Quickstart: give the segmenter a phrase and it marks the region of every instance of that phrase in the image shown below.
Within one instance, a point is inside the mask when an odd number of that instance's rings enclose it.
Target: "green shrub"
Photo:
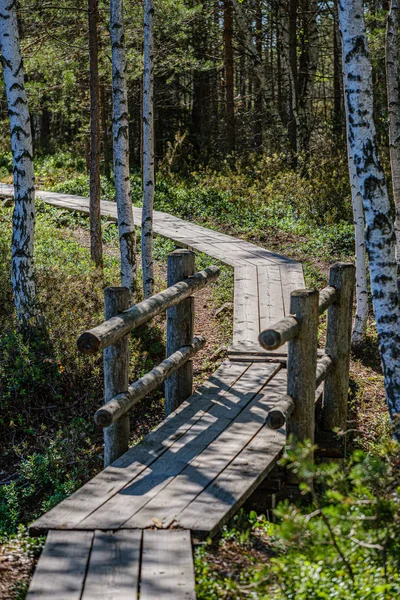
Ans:
[[[283,461],[300,479],[305,502],[293,504],[287,501],[280,504],[275,512],[277,523],[272,523],[253,512],[247,515],[241,512],[225,530],[219,543],[221,548],[230,540],[235,540],[244,556],[253,548],[264,549],[265,565],[258,563],[232,577],[215,573],[207,559],[207,548],[202,548],[197,555],[196,562],[199,600],[215,598],[245,598],[249,597],[282,600],[352,599],[394,600],[400,596],[400,459],[398,443],[387,441],[367,452],[356,449],[344,465],[339,462],[314,464],[311,458],[313,447],[307,444],[289,448]]]

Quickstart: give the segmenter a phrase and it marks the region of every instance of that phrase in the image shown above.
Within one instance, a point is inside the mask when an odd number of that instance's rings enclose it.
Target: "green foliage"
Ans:
[[[197,553],[196,563],[199,599],[224,598],[269,598],[279,600],[355,599],[392,600],[400,596],[400,462],[399,447],[395,442],[387,441],[369,452],[356,450],[344,465],[339,462],[314,464],[311,458],[313,449],[309,444],[289,447],[282,462],[299,476],[306,503],[294,505],[287,501],[280,504],[275,512],[277,523],[272,523],[252,512],[249,516],[241,513],[234,519],[232,525],[224,530],[220,544],[220,552],[224,552],[224,546],[233,540],[245,555],[253,548],[263,546],[267,565],[257,563],[233,577],[213,572],[208,559],[206,546]]]
[[[80,333],[103,320],[103,285],[118,285],[119,265],[118,252],[105,255],[104,281],[91,263],[89,249],[81,245],[75,235],[77,225],[70,213],[38,202],[35,250],[35,268],[39,303],[43,321],[42,327],[26,338],[16,330],[10,280],[10,246],[12,209],[0,210],[0,298],[2,302],[0,342],[0,435],[4,468],[12,476],[9,484],[0,487],[0,531],[14,532],[20,522],[26,523],[64,498],[98,471],[102,464],[102,432],[94,426],[93,414],[102,403],[103,377],[101,355],[92,358],[81,355],[76,349],[76,339]],[[157,322],[132,334],[131,351],[131,379],[141,375],[164,357],[164,336],[162,328]],[[133,431],[145,431],[157,421],[162,411],[161,392],[135,411]],[[110,236],[109,242],[117,244],[118,236]],[[83,217],[86,229],[88,219]]]

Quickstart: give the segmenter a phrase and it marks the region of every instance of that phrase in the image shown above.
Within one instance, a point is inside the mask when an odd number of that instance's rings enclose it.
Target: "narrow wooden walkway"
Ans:
[[[165,213],[154,212],[154,231],[183,247],[206,253],[233,267],[235,275],[234,302],[234,334],[228,360],[186,401],[138,444],[71,496],[33,523],[30,529],[33,534],[50,533],[27,598],[137,598],[140,589],[140,599],[195,598],[190,539],[215,535],[264,479],[279,459],[286,440],[285,428],[274,431],[266,425],[265,418],[280,396],[286,392],[286,373],[284,352],[267,354],[258,344],[258,333],[289,313],[290,292],[305,286],[301,265],[250,243],[187,222]],[[56,207],[88,213],[88,199],[47,192],[38,192],[38,197]],[[102,202],[102,215],[116,220],[116,205],[112,202]],[[141,211],[135,208],[135,221],[140,223]],[[0,191],[12,192],[11,186],[1,186]],[[174,555],[174,543],[181,554],[181,559]],[[124,590],[114,589],[118,581]],[[76,569],[76,578],[70,575]]]
[[[154,232],[175,242],[178,246],[205,253],[234,268],[235,285],[234,290],[234,317],[233,344],[229,355],[264,355],[269,354],[258,345],[258,334],[270,325],[289,313],[290,294],[293,289],[305,288],[302,265],[283,256],[237,238],[199,226],[163,212],[154,211]],[[51,192],[39,191],[36,196],[49,204],[61,208],[89,214],[89,202],[87,198]],[[102,201],[101,206],[102,215],[116,221],[117,216],[116,202]],[[134,207],[134,223],[141,224],[141,209]],[[13,187],[1,184],[0,191],[13,194]]]

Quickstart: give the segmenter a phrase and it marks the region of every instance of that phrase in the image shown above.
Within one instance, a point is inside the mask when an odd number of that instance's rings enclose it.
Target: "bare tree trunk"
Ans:
[[[256,151],[261,151],[263,146],[263,99],[260,82],[257,77],[254,83],[255,93],[255,107],[254,130],[254,145]],[[256,48],[261,62],[263,55],[263,34],[262,21],[263,17],[261,0],[256,0],[255,7],[256,12],[255,21],[255,28]]]
[[[121,261],[121,285],[128,288],[133,299],[136,279],[136,245],[134,225],[129,166],[129,128],[127,90],[123,0],[111,0],[110,9],[110,33],[112,48],[112,77],[113,99],[113,137],[114,159],[114,176],[118,214],[118,221]]]
[[[313,92],[318,63],[318,28],[317,24],[318,4],[318,0],[300,0],[302,12],[302,41],[299,62],[298,93],[298,127],[299,147],[301,151],[308,152],[312,126],[312,102]]]
[[[154,75],[154,49],[153,26],[154,4],[153,0],[145,0],[144,31],[144,65],[143,88],[143,198],[142,221],[142,236],[141,240],[142,254],[143,289],[145,298],[152,296],[154,292],[154,274],[152,248],[153,226],[153,213],[155,178],[154,169],[154,115],[153,111]]]
[[[101,112],[100,110],[101,118],[102,137],[103,143],[104,175],[108,178],[110,178],[111,172],[112,155],[111,148],[109,142],[108,130],[107,123],[107,103],[104,82],[100,86],[100,102]]]
[[[24,329],[28,327],[36,317],[36,295],[34,279],[34,239],[35,217],[35,196],[32,140],[30,118],[25,90],[23,66],[20,47],[16,8],[16,2],[9,0],[0,0],[0,38],[1,60],[9,114],[13,163],[14,189],[15,201],[13,219],[12,250],[12,285],[17,318],[20,327]]]
[[[99,80],[98,47],[98,22],[99,18],[98,7],[98,0],[88,0],[89,40],[90,72],[90,233],[91,257],[97,267],[103,267],[102,247],[101,214],[100,207],[100,103]]]
[[[394,425],[396,438],[400,440],[400,365],[399,356],[400,334],[400,314],[395,249],[395,236],[390,204],[384,174],[381,166],[376,143],[376,134],[373,116],[372,76],[366,35],[362,0],[339,0],[339,18],[342,37],[343,53],[344,84],[346,103],[346,115],[348,130],[348,139],[354,163],[363,204],[366,226],[365,239],[369,260],[370,276],[374,309],[385,382],[386,397],[390,415]]]
[[[227,149],[230,154],[235,150],[235,129],[234,106],[234,69],[233,46],[233,13],[231,0],[224,0],[224,59],[225,81],[225,99],[226,113],[227,135]]]
[[[333,93],[334,97],[333,104],[333,130],[338,140],[337,139],[338,145],[342,146],[343,118],[343,103],[342,80],[341,55],[341,47],[337,8],[337,0],[336,0],[334,7],[333,32]]]
[[[391,0],[390,8],[387,21],[386,40],[386,61],[387,83],[387,90],[389,121],[389,143],[393,194],[396,211],[396,251],[398,265],[400,262],[400,93],[399,70],[399,37],[398,32],[400,21],[400,0]]]
[[[260,59],[257,49],[252,39],[251,33],[248,27],[241,3],[236,0],[231,0],[235,12],[236,20],[241,33],[246,50],[253,61],[253,67],[260,84],[260,90],[265,101],[266,108],[268,112],[277,137],[281,152],[287,146],[286,141],[286,137],[283,124],[279,112],[274,105],[273,94],[273,89],[267,81],[265,74],[265,66]],[[270,78],[273,79],[272,73]]]
[[[360,190],[356,171],[353,158],[349,144],[348,145],[348,158],[353,210],[353,214],[355,230],[356,281],[356,312],[352,335],[352,345],[356,347],[365,342],[369,311],[368,300],[367,273],[367,261],[364,234],[365,236],[365,222],[362,198]]]

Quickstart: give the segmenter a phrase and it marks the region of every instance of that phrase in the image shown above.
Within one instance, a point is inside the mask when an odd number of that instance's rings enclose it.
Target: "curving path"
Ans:
[[[258,333],[289,312],[289,299],[292,290],[305,287],[301,265],[250,243],[187,222],[166,213],[154,212],[154,231],[181,246],[206,253],[233,267],[235,275],[234,304],[234,337],[228,360],[173,413],[145,438],[76,492],[33,523],[30,528],[32,534],[49,534],[28,593],[27,599],[87,600],[106,598],[153,600],[195,600],[194,575],[191,548],[191,540],[214,535],[240,507],[272,469],[281,455],[286,439],[285,429],[272,430],[264,423],[268,412],[286,390],[285,352],[269,355],[258,346]],[[61,208],[88,213],[88,198],[39,191],[37,195],[47,203]],[[116,204],[102,201],[102,214],[116,221]],[[12,193],[12,186],[0,185],[0,193]],[[141,211],[135,207],[135,220],[140,223]]]
[[[305,287],[302,267],[299,263],[243,240],[188,222],[164,212],[154,211],[154,233],[172,240],[179,246],[205,253],[234,268],[235,285],[234,290],[234,314],[233,345],[229,352],[231,356],[247,355],[250,359],[252,355],[268,355],[258,344],[258,334],[270,325],[289,313],[291,291]],[[82,197],[51,192],[38,191],[37,196],[49,204],[57,207],[89,214],[89,199]],[[116,202],[102,201],[101,206],[102,215],[116,221],[117,216]],[[141,223],[141,209],[134,207],[134,223]],[[0,191],[13,194],[13,187],[1,184]]]

